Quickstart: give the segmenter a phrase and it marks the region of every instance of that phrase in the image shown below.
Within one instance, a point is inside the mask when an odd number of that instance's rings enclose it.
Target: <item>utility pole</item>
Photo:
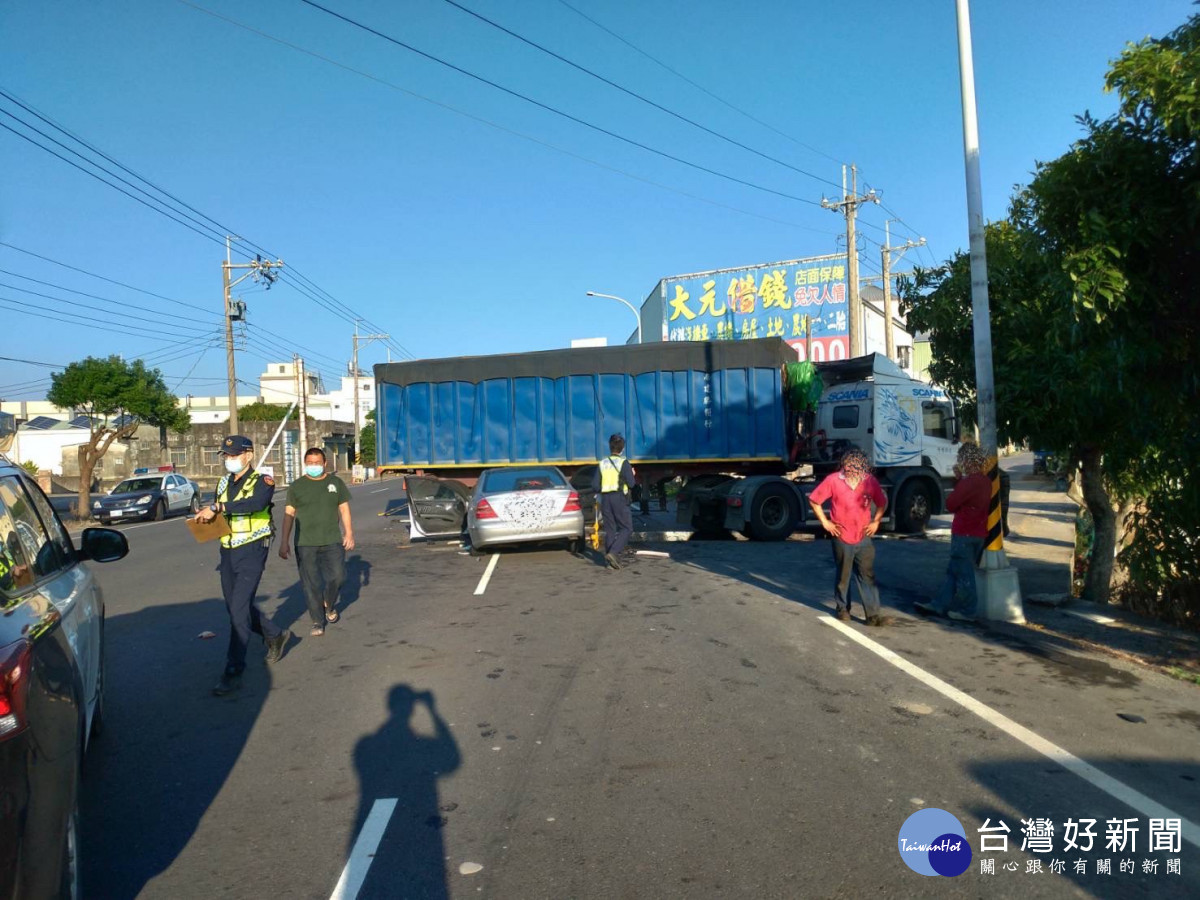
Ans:
[[[303,464],[303,455],[307,452],[308,446],[307,423],[307,379],[304,360],[297,354],[294,358],[294,371],[297,377],[297,395],[299,414],[299,442],[301,458],[301,467]]]
[[[358,361],[358,352],[361,346],[365,346],[374,341],[385,341],[390,339],[390,334],[376,334],[360,335],[358,331],[358,320],[355,319],[355,332],[353,337],[352,374],[354,381],[354,423],[353,446],[353,458],[354,464],[359,464],[360,442],[360,404],[359,397],[360,383]]]
[[[242,264],[231,264],[231,242],[235,237],[226,235],[227,258],[222,264],[225,330],[227,357],[227,374],[230,412],[229,423],[229,433],[236,434],[239,428],[236,394],[237,387],[233,333],[233,321],[245,321],[246,305],[242,300],[232,301],[231,289],[250,276],[257,282],[264,282],[268,290],[278,276],[276,269],[284,267],[283,260],[264,260],[258,255],[253,262]],[[233,269],[248,269],[247,273],[232,281]]]
[[[979,563],[977,583],[979,590],[977,609],[982,618],[1012,622],[1025,622],[1017,570],[1009,565],[1003,547],[997,432],[997,415],[994,389],[988,282],[980,168],[980,154],[968,0],[957,0],[956,5],[969,239],[977,407],[981,448],[986,456],[991,489],[985,548]]]
[[[879,199],[874,189],[861,196],[857,194],[857,170],[855,165],[851,165],[851,185],[848,193],[846,187],[846,166],[843,164],[843,199],[838,203],[823,198],[821,204],[823,208],[844,212],[846,224],[849,301],[849,319],[848,326],[851,358],[863,355],[862,308],[858,274],[858,260],[856,240],[856,218],[858,207],[867,202],[879,203]]]
[[[926,244],[924,236],[915,242],[908,239],[904,245],[896,247],[890,246],[890,220],[885,220],[885,242],[881,249],[882,257],[882,275],[884,295],[885,339],[886,354],[889,360],[896,360],[893,327],[893,312],[891,276],[892,253],[897,251],[896,262],[900,259],[907,250]]]

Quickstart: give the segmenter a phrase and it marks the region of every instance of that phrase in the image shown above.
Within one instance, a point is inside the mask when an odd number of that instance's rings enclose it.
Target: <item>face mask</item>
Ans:
[[[226,470],[231,474],[238,474],[245,468],[245,464],[240,457],[227,457],[224,463]]]
[[[305,465],[304,470],[306,475],[312,478],[318,478],[323,475],[325,470],[323,465]]]

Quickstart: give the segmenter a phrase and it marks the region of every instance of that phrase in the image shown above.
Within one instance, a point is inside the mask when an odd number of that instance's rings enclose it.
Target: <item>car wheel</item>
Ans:
[[[166,506],[165,501],[161,500],[156,503],[150,518],[154,521],[160,521],[164,519],[166,514]]]
[[[193,493],[189,507],[190,514],[194,516],[200,511],[200,502],[197,494]]]
[[[931,490],[927,483],[918,479],[910,481],[904,485],[897,498],[895,513],[895,521],[896,531],[900,533],[913,534],[923,533],[932,514],[933,503]]]

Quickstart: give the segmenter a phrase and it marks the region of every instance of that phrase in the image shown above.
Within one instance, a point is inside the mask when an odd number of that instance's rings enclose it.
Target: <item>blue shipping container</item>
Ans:
[[[679,462],[758,461],[781,460],[786,457],[785,416],[781,366],[797,357],[782,340],[774,339],[641,345],[385,364],[375,366],[377,398],[377,452],[379,468],[467,468],[536,462],[563,465],[586,465],[608,453],[608,436],[618,432],[626,436],[628,457],[635,461]]]

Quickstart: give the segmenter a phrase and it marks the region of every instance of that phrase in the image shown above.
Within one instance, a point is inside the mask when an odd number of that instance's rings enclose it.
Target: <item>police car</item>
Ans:
[[[119,483],[104,496],[96,498],[92,504],[91,516],[105,524],[120,521],[147,519],[160,520],[173,513],[188,513],[194,515],[200,509],[200,490],[197,484],[175,473],[173,465],[154,468],[137,468],[133,476]]]
[[[0,659],[0,897],[78,897],[78,817],[81,763],[90,740],[102,730],[104,701],[104,600],[86,561],[105,562],[119,560],[129,552],[125,536],[105,527],[84,529],[77,548],[37,484],[20,468],[0,454]]]

